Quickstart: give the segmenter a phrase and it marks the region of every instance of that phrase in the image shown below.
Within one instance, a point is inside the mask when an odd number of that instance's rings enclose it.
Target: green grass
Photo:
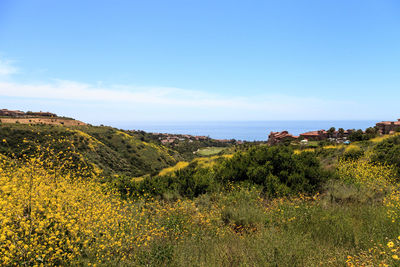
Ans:
[[[225,150],[227,148],[225,147],[206,147],[208,148],[203,148],[198,150],[196,153],[197,155],[204,156],[209,156],[216,155]]]
[[[396,238],[400,229],[400,225],[391,222],[386,213],[386,208],[381,204],[372,205],[366,204],[334,204],[323,198],[315,201],[297,199],[284,201],[266,210],[267,204],[257,203],[256,194],[242,191],[218,196],[203,196],[194,200],[200,210],[206,210],[212,203],[221,209],[221,220],[229,227],[235,228],[238,224],[250,231],[229,231],[222,235],[216,236],[213,231],[209,232],[195,229],[185,235],[178,241],[169,241],[157,242],[141,255],[141,264],[148,266],[295,266],[344,266],[348,256],[365,253],[376,244],[386,244],[388,238]]]

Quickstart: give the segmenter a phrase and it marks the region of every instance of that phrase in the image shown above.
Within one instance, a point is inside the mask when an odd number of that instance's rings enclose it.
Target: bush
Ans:
[[[185,168],[164,176],[160,176],[150,177],[135,185],[134,191],[141,193],[149,193],[153,195],[166,196],[164,197],[175,196],[182,196],[192,198],[208,192],[213,192],[216,186],[212,171],[206,168],[196,168],[195,163]]]
[[[365,152],[360,149],[348,149],[350,150],[346,150],[341,158],[341,159],[346,160],[357,160],[361,158],[364,154],[364,153]]]
[[[395,136],[387,139],[378,144],[374,149],[374,153],[370,159],[374,162],[378,162],[383,164],[387,164],[395,166],[399,175],[400,175],[400,136]]]
[[[378,132],[376,128],[370,127],[371,128],[367,128],[365,132],[360,129],[356,131],[353,131],[349,136],[349,140],[353,142],[356,141],[360,141],[369,140],[377,136],[378,134]]]
[[[271,197],[286,195],[299,192],[312,193],[319,189],[320,185],[330,176],[329,172],[325,171],[321,168],[320,163],[315,154],[311,152],[305,152],[297,155],[289,148],[284,146],[268,147],[262,146],[260,147],[254,147],[245,152],[237,152],[233,157],[218,161],[213,165],[208,168],[202,168],[195,162],[184,168],[168,174],[164,176],[151,177],[146,179],[136,187],[136,192],[146,192],[155,195],[161,196],[167,192],[191,198],[196,197],[202,194],[216,191],[220,188],[232,183],[239,183],[244,182],[261,186],[265,194]]]
[[[293,153],[292,149],[282,146],[276,146],[274,147],[255,147],[246,152],[239,152],[230,159],[225,160],[217,169],[216,174],[216,178],[223,183],[232,182],[249,181],[255,184],[262,185],[266,194],[272,196],[285,195],[296,192],[306,192],[311,193],[318,189],[322,182],[326,180],[329,174],[321,168],[320,163],[316,156],[313,152],[305,152],[297,155]]]

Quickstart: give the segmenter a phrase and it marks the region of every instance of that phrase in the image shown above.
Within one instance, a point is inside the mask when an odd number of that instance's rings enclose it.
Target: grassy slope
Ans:
[[[198,155],[203,156],[210,156],[218,154],[226,149],[227,148],[221,147],[208,147],[200,149],[197,152]]]
[[[133,136],[126,133],[110,127],[99,127],[91,126],[69,127],[42,125],[2,124],[0,127],[0,137],[7,140],[7,146],[0,146],[0,153],[8,154],[13,153],[20,155],[24,149],[36,142],[44,146],[51,143],[54,147],[54,140],[66,139],[69,144],[78,152],[83,155],[85,161],[96,166],[97,169],[101,169],[106,174],[121,174],[135,177],[151,173],[155,174],[160,170],[176,163],[176,152],[161,146],[139,140]],[[54,149],[62,151],[67,148],[61,146]]]

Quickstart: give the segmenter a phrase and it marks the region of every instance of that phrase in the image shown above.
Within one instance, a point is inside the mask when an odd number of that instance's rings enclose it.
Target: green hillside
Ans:
[[[62,126],[42,125],[4,124],[0,127],[0,138],[6,140],[8,146],[0,146],[0,154],[9,155],[13,155],[18,158],[23,155],[36,153],[40,149],[45,150],[46,147],[51,147],[55,153],[64,152],[64,157],[68,151],[70,156],[81,163],[88,166],[104,175],[113,175],[115,174],[133,177],[141,176],[147,174],[155,174],[160,170],[169,166],[174,165],[179,157],[177,153],[170,149],[156,144],[142,141],[131,133],[123,131],[110,127],[84,126],[67,128]]]

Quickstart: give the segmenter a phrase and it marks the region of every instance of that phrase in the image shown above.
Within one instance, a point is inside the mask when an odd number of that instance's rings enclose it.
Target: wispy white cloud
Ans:
[[[17,72],[17,68],[14,66],[13,66],[12,62],[7,60],[1,59],[0,60],[0,77],[8,76],[16,73]]]
[[[351,119],[352,111],[359,111],[363,108],[354,101],[338,101],[327,99],[322,99],[311,96],[293,96],[267,93],[256,95],[243,94],[242,96],[223,94],[169,87],[143,87],[127,85],[106,85],[102,83],[91,84],[64,80],[55,80],[39,83],[17,81],[13,75],[19,71],[10,61],[0,59],[0,105],[5,108],[13,108],[25,110],[32,109],[47,110],[84,120],[100,122],[101,119],[125,121],[134,120],[252,120],[339,119]]]
[[[0,82],[0,96],[13,98],[17,97],[37,101],[64,101],[70,103],[78,103],[94,104],[102,106],[110,113],[125,110],[143,114],[142,118],[155,119],[165,116],[176,119],[186,119],[217,120],[226,119],[230,120],[239,119],[243,120],[250,119],[320,119],[332,113],[332,108],[339,109],[339,116],[344,114],[340,110],[347,110],[345,106],[352,106],[356,104],[349,101],[329,101],[311,97],[298,97],[279,95],[231,96],[177,88],[161,87],[140,87],[120,85],[105,86],[101,84],[94,85],[64,80],[56,80],[48,83],[35,84],[12,82],[6,81]]]

